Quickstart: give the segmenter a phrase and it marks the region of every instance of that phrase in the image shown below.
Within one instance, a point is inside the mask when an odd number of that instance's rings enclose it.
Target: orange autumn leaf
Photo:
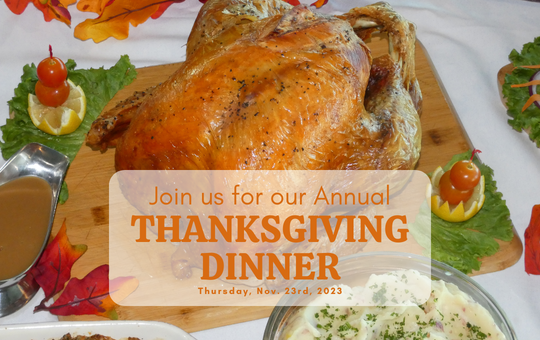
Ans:
[[[88,12],[93,12],[98,14],[102,13],[103,10],[110,0],[80,0],[77,4],[77,8],[79,11]]]
[[[133,277],[120,277],[109,281],[109,265],[103,265],[96,268],[88,274],[82,279],[74,278],[69,281],[65,289],[55,302],[49,306],[39,305],[34,311],[42,311],[46,310],[55,315],[88,315],[93,314],[114,319],[118,318],[115,308],[118,302],[133,292],[138,286],[138,280]]]
[[[135,27],[143,23],[155,13],[159,10],[163,10],[162,5],[169,3],[179,3],[185,0],[170,0],[166,1],[152,0],[128,1],[130,0],[110,0],[103,9],[102,13],[96,19],[88,19],[76,26],[74,34],[78,39],[85,40],[91,39],[97,43],[112,37],[121,40],[128,37],[130,24]]]
[[[45,2],[38,0],[5,0],[6,4],[11,11],[15,14],[19,15],[23,13],[29,3],[32,2],[36,8],[42,12],[44,16],[45,21],[49,22],[55,19],[65,23],[69,26],[71,23],[71,16],[66,7],[76,2],[78,0],[46,0]]]
[[[320,8],[328,3],[328,0],[317,0],[317,1],[311,4],[311,6],[315,6],[316,8]]]
[[[68,6],[77,2],[77,0],[60,0],[60,2],[63,6],[67,8]]]
[[[41,302],[44,303],[63,289],[65,284],[71,278],[71,269],[74,263],[87,251],[87,245],[72,245],[69,240],[66,233],[66,224],[64,219],[62,226],[52,242],[50,242],[44,251],[36,265],[30,270],[29,275],[32,275],[41,288],[45,291],[45,299]]]

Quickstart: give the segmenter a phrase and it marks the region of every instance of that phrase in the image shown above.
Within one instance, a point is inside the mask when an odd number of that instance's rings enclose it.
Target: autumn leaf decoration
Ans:
[[[58,293],[63,289],[65,284],[71,278],[71,269],[74,263],[87,251],[87,245],[78,245],[72,246],[66,234],[66,226],[65,221],[54,239],[46,248],[36,266],[31,269],[30,273],[45,293],[45,298],[42,304]]]
[[[71,16],[66,7],[76,2],[78,0],[4,0],[9,9],[15,14],[19,15],[23,13],[29,3],[33,3],[35,7],[43,13],[45,21],[49,22],[54,19],[58,20],[65,23],[69,26],[71,25]]]
[[[532,210],[531,218],[530,223],[525,232],[525,269],[528,274],[540,275],[540,205],[535,205]]]
[[[299,0],[284,0],[288,3],[294,6],[300,5],[301,4]]]
[[[34,312],[46,310],[56,315],[75,315],[94,314],[112,319],[119,319],[115,309],[116,303],[113,301],[119,301],[134,291],[138,285],[138,280],[132,277],[119,277],[109,282],[109,265],[102,265],[93,270],[82,279],[73,278],[68,283],[64,291],[54,303],[47,307],[43,305],[37,306]],[[113,300],[112,296],[115,296]]]
[[[135,27],[143,23],[149,18],[157,19],[171,4],[183,2],[185,0],[171,0],[167,1],[151,0],[128,1],[122,0],[96,1],[86,0],[82,0],[77,4],[77,8],[82,11],[91,11],[100,15],[94,19],[88,19],[76,26],[74,34],[78,39],[85,40],[91,39],[97,43],[111,37],[121,40],[128,37],[130,24]]]
[[[140,0],[136,1],[126,0],[80,0],[77,4],[77,10],[84,12],[92,12],[98,14],[98,18],[86,20],[75,27],[74,36],[82,40],[92,39],[96,43],[111,37],[118,39],[124,39],[128,37],[130,24],[135,27],[147,21],[148,18],[157,19],[173,4],[182,2],[185,0]],[[55,19],[65,23],[69,26],[71,25],[71,16],[67,7],[77,2],[77,0],[5,0],[7,6],[13,13],[19,15],[23,13],[30,2],[32,2],[36,8],[43,12],[45,20],[48,22]],[[206,2],[206,0],[200,0],[200,2]]]
[[[138,280],[133,277],[120,277],[109,281],[109,265],[99,266],[88,274],[82,279],[74,278],[70,279],[72,266],[87,250],[87,245],[71,245],[66,232],[66,226],[65,221],[54,239],[46,248],[36,266],[31,269],[28,275],[34,278],[38,284],[44,291],[45,297],[39,305],[35,307],[34,312],[47,311],[55,315],[75,315],[94,314],[114,319],[118,318],[115,308],[116,304],[114,301],[120,301],[135,290],[138,285]],[[47,306],[47,302],[54,296],[62,292],[55,302]]]
[[[5,0],[5,3],[12,12],[18,15],[22,14],[25,10],[29,3],[33,3],[36,8],[43,12],[44,17],[47,22],[55,19],[65,23],[69,26],[71,25],[71,16],[67,7],[77,2],[76,8],[80,11],[85,12],[92,12],[98,14],[98,17],[93,19],[87,19],[75,27],[74,36],[82,40],[87,40],[91,39],[97,43],[112,37],[120,40],[128,38],[130,25],[135,27],[145,22],[150,18],[155,19],[159,18],[172,4],[184,2],[186,0],[140,0],[136,1],[128,0],[78,0],[34,0]],[[318,0],[310,5],[319,8],[325,5],[329,0]],[[293,6],[300,5],[300,0],[284,0]],[[199,0],[201,2],[205,4],[206,0]]]
[[[328,3],[328,0],[317,0],[317,1],[311,4],[311,6],[315,6],[316,8],[320,8]]]

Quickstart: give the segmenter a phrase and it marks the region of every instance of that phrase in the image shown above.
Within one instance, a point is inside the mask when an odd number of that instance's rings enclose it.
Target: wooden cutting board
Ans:
[[[78,261],[73,268],[73,275],[81,278],[97,266],[108,262],[108,189],[109,181],[114,172],[114,149],[105,152],[93,151],[88,146],[83,146],[69,169],[66,180],[69,188],[70,196],[67,203],[58,207],[52,235],[57,233],[64,219],[66,219],[68,235],[73,244],[88,244],[88,251]],[[421,157],[418,166],[419,170],[430,172],[440,165],[446,164],[452,156],[472,148],[468,139],[437,81],[437,77],[423,48],[418,43],[416,55],[417,74],[424,98],[422,121],[423,136]],[[156,320],[170,323],[190,332],[258,319],[269,316],[272,307],[123,307],[118,307],[119,319],[140,320]],[[118,93],[104,110],[111,108],[119,101],[129,96],[135,91],[144,90],[165,80],[179,67],[180,63],[138,69],[139,75],[133,83]],[[484,259],[481,271],[475,274],[498,271],[513,265],[521,257],[522,245],[518,236],[510,242],[500,242],[501,250],[493,256]],[[386,53],[388,44],[384,39],[374,38],[369,44],[375,56]],[[90,316],[61,317],[62,320],[103,320],[102,318]]]

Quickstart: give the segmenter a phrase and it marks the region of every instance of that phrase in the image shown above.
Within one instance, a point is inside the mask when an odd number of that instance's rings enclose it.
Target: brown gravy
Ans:
[[[34,261],[39,254],[47,234],[51,210],[52,196],[52,190],[49,184],[43,179],[36,177],[28,176],[15,179],[0,186],[0,280],[11,278],[25,271]]]

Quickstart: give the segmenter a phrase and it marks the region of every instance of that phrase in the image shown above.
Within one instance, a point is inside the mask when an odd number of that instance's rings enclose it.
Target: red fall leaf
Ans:
[[[71,269],[74,263],[84,254],[87,249],[87,245],[71,245],[66,233],[66,224],[64,220],[61,228],[51,243],[45,249],[36,266],[31,269],[30,273],[42,289],[44,290],[45,296],[43,303],[48,300],[63,289],[65,284],[71,278]]]
[[[11,11],[15,14],[19,15],[23,13],[29,3],[33,3],[35,7],[43,13],[45,21],[49,22],[55,19],[65,23],[69,26],[71,23],[71,16],[66,6],[73,4],[78,0],[47,0],[43,3],[39,0],[5,0],[6,4]]]
[[[299,0],[284,0],[288,3],[294,6],[300,5],[301,3],[300,4]]]
[[[135,27],[145,22],[148,18],[153,17],[157,18],[173,3],[179,3],[185,0],[141,0],[137,1],[123,0],[111,0],[102,7],[102,11],[98,17],[94,19],[88,19],[77,25],[74,33],[75,37],[84,40],[91,39],[97,43],[112,37],[121,40],[128,37],[130,24]]]
[[[173,1],[169,1],[159,5],[158,9],[151,16],[152,19],[158,19],[168,8],[168,7],[174,3]]]
[[[117,314],[115,310],[116,302],[120,301],[135,290],[138,285],[138,280],[133,277],[119,277],[109,282],[109,265],[102,265],[92,271],[82,279],[74,278],[69,281],[65,289],[56,301],[51,306],[37,306],[34,312],[46,310],[55,315],[84,315],[93,314],[114,319],[118,318]]]
[[[15,14],[19,15],[23,13],[27,6],[33,0],[5,0],[5,2],[7,6],[10,10],[12,12]]]
[[[525,232],[525,271],[529,274],[540,275],[540,205],[535,205],[532,210],[531,220],[529,225]]]

